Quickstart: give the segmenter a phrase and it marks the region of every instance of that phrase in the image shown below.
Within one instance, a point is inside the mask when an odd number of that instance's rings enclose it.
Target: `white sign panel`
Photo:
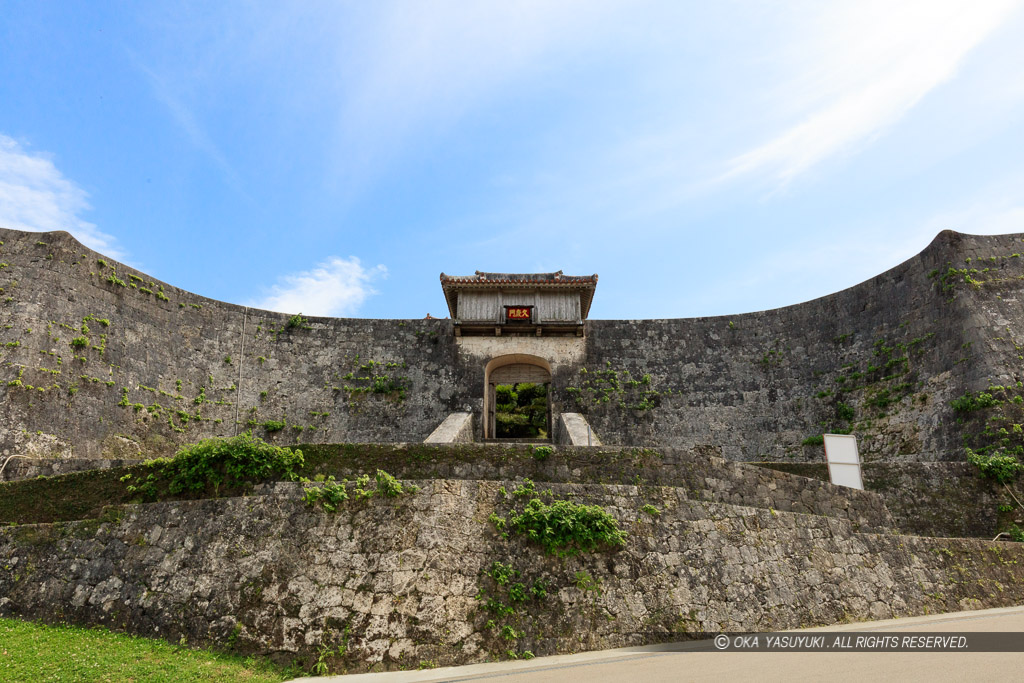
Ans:
[[[824,443],[830,478],[833,484],[862,490],[864,489],[856,437],[851,435],[824,434]]]

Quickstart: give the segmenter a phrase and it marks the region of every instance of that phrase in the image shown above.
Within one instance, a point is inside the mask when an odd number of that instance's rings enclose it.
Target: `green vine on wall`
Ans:
[[[963,438],[964,446],[977,456],[1005,455],[1019,458],[1024,455],[1024,383],[1018,381],[1016,385],[991,385],[982,391],[968,392],[952,400],[950,405],[957,417],[957,423],[965,426]]]
[[[965,285],[970,288],[976,290],[983,286],[1024,279],[1024,274],[1016,275],[1007,272],[1011,264],[1020,267],[1021,259],[1021,253],[1013,253],[1008,255],[992,256],[986,258],[978,259],[978,264],[987,263],[986,267],[978,268],[972,266],[972,258],[966,258],[966,267],[958,268],[954,267],[952,262],[947,262],[945,269],[936,268],[928,273],[928,279],[935,279],[936,287],[944,294],[950,294],[948,301],[952,301],[956,296],[958,291]]]
[[[367,395],[374,395],[389,399],[397,403],[405,400],[407,392],[410,387],[409,378],[400,372],[407,369],[407,363],[395,361],[378,361],[371,359],[359,364],[359,357],[355,356],[354,362],[358,364],[355,370],[350,371],[341,378],[344,382],[340,390],[344,391],[351,405],[355,398]]]
[[[310,507],[320,504],[325,511],[331,513],[336,512],[342,503],[354,496],[356,500],[363,500],[376,496],[386,498],[397,498],[401,496],[414,494],[420,490],[418,486],[402,483],[396,477],[378,468],[374,476],[375,488],[369,488],[370,475],[361,475],[351,482],[345,477],[340,483],[332,476],[317,475],[312,481],[306,478],[299,479],[304,484],[303,499]],[[352,491],[351,497],[349,491],[350,487]]]
[[[981,391],[967,392],[951,401],[950,405],[957,417],[957,423],[963,425],[963,441],[967,461],[977,468],[980,475],[991,480],[1005,488],[1016,507],[1008,501],[999,507],[1001,530],[1017,541],[1024,541],[1024,533],[1008,515],[1020,506],[1020,498],[1010,486],[1024,471],[1024,383],[1017,381],[1015,385],[990,385]]]
[[[495,561],[486,569],[481,571],[480,588],[474,598],[479,602],[478,612],[486,618],[483,628],[492,641],[491,651],[511,659],[533,659],[533,651],[519,649],[518,642],[532,630],[527,609],[532,604],[541,604],[546,600],[550,586],[542,578],[524,579],[520,571],[510,564]]]
[[[766,369],[780,366],[785,358],[782,350],[775,348],[769,348],[763,355],[758,362],[762,367]]]
[[[622,409],[644,411],[656,409],[663,399],[673,393],[671,389],[660,391],[655,388],[650,374],[643,374],[638,379],[633,377],[629,370],[618,371],[613,368],[609,360],[603,369],[591,370],[585,367],[580,368],[578,385],[566,387],[565,391],[575,402],[582,412],[607,404],[613,403]]]
[[[931,348],[930,341],[936,334],[932,332],[910,338],[910,333],[904,330],[902,340],[888,335],[879,337],[872,343],[870,356],[861,357],[845,363],[841,367],[814,397],[820,400],[829,399],[833,414],[818,425],[822,430],[837,434],[848,434],[859,428],[870,428],[871,420],[897,414],[907,398],[913,394],[917,383],[913,367],[916,359]],[[821,445],[824,439],[818,432],[805,438],[800,445]],[[853,338],[853,332],[833,338],[836,344],[845,345]],[[907,322],[898,327],[907,328]]]
[[[493,513],[489,520],[504,537],[518,534],[541,546],[545,553],[561,557],[570,557],[603,549],[614,549],[624,546],[626,533],[619,528],[617,520],[600,506],[580,504],[569,500],[555,498],[551,490],[538,491],[533,481],[525,479],[522,485],[518,486],[509,495],[513,502],[526,501],[518,510],[515,505],[506,518]]]

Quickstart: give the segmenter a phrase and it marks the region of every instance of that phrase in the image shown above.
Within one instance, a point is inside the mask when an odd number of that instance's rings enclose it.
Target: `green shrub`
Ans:
[[[625,533],[619,529],[617,521],[600,506],[580,504],[566,500],[555,500],[549,505],[536,497],[527,502],[521,513],[511,513],[507,527],[512,531],[526,535],[530,540],[540,544],[546,553],[562,557],[574,556],[584,552],[590,552],[602,547],[622,547],[625,543]]]
[[[317,479],[325,482],[318,486],[307,480],[303,480],[305,484],[313,484],[305,487],[303,500],[311,506],[321,502],[326,512],[335,512],[340,504],[350,498],[347,488],[348,480],[344,479],[338,484],[332,475],[323,480],[323,475],[318,475]],[[404,485],[393,476],[382,470],[378,469],[375,476],[376,487],[372,489],[368,488],[370,479],[369,475],[362,475],[355,480],[353,490],[356,500],[362,500],[371,498],[378,494],[384,497],[394,498],[404,494],[411,494],[419,491],[419,487],[412,485]]]
[[[274,432],[282,430],[286,425],[286,421],[282,420],[268,420],[260,424],[260,426],[263,426],[267,432]]]
[[[806,438],[800,443],[803,445],[823,445],[824,441],[823,435],[817,434],[818,435],[813,435]]]
[[[660,516],[661,512],[654,506],[650,504],[645,504],[639,509],[643,512],[653,517]]]
[[[320,486],[313,486],[305,488],[304,492],[303,499],[307,504],[313,506],[318,502],[322,503],[324,510],[328,512],[335,512],[341,503],[348,500],[349,497],[346,486],[347,480],[344,480],[340,483],[336,482],[332,475]]]
[[[418,487],[411,485],[405,486],[392,475],[383,470],[378,469],[375,476],[376,480],[376,491],[386,497],[396,497],[405,493],[414,493],[418,491]]]
[[[1005,484],[1014,480],[1024,469],[1024,465],[1015,456],[1004,454],[989,455],[978,453],[967,447],[967,460],[978,468],[983,476],[994,479],[996,482]]]
[[[173,494],[202,491],[212,485],[215,494],[222,485],[233,487],[252,482],[273,479],[294,480],[304,461],[302,451],[270,445],[247,432],[232,438],[211,438],[181,449],[170,459],[161,459],[148,462],[149,466],[167,480],[167,492]]]
[[[991,393],[985,392],[979,392],[975,395],[968,391],[966,394],[951,401],[951,407],[958,412],[970,412],[1000,405],[1002,401],[994,397]]]
[[[86,347],[89,343],[87,337],[81,336],[72,339],[69,343],[71,347],[77,348]]]
[[[495,392],[495,435],[500,438],[547,438],[548,404],[548,392],[545,384],[520,383],[518,384],[497,385]]]
[[[370,389],[373,393],[380,394],[389,394],[399,392],[404,394],[404,385],[401,378],[392,378],[386,375],[373,376]]]
[[[312,329],[308,324],[308,320],[302,317],[301,313],[299,313],[290,317],[286,324],[286,329]]]
[[[590,575],[590,573],[584,570],[575,572],[575,584],[577,588],[584,592],[594,591],[599,594],[602,592],[600,587],[602,582],[600,578],[595,578]]]
[[[537,446],[531,448],[531,454],[534,459],[540,461],[544,461],[554,453],[554,448],[551,446]]]
[[[499,585],[503,586],[508,584],[514,579],[520,577],[520,572],[510,565],[495,561],[488,570],[484,573],[489,576]]]

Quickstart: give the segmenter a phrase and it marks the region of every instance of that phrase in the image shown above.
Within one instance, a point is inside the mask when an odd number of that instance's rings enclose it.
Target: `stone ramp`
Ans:
[[[472,442],[474,437],[473,426],[473,416],[471,412],[455,412],[448,415],[436,429],[425,439],[423,443],[432,444],[461,443]]]
[[[1005,489],[994,480],[981,476],[977,468],[966,462],[868,462],[861,465],[866,490],[880,496],[893,519],[895,527],[906,533],[928,536],[970,537],[993,538],[1000,527],[1000,505],[1010,502]],[[750,464],[826,481],[829,477],[826,463],[759,462]]]
[[[346,502],[333,514],[303,502],[301,484],[276,483],[257,496],[128,506],[106,520],[0,528],[0,614],[108,625],[138,633],[313,663],[322,647],[332,649],[331,671],[472,663],[529,651],[537,655],[677,640],[706,632],[768,630],[1018,604],[1024,601],[1024,545],[967,539],[939,539],[857,532],[850,520],[693,499],[680,487],[573,484],[549,484],[555,497],[603,506],[628,534],[625,547],[564,558],[545,555],[537,545],[515,534],[505,539],[489,518],[509,514],[513,481],[432,480],[413,495]],[[503,584],[493,578],[497,562],[509,578]],[[517,584],[525,598],[512,597]]]
[[[882,498],[874,493],[840,487],[815,479],[726,460],[709,454],[705,449],[656,449],[613,447],[558,447],[549,455],[539,455],[530,447],[466,444],[426,446],[422,444],[303,445],[309,473],[351,478],[381,468],[402,479],[453,479],[506,481],[525,478],[538,482],[667,486],[683,490],[690,499],[834,517],[849,520],[863,530],[887,530],[896,528]]]
[[[528,445],[448,444],[301,444],[306,460],[303,476],[329,475],[350,479],[382,469],[402,479],[450,479],[508,481],[527,478],[537,482],[647,486],[666,486],[681,490],[691,499],[848,519],[860,529],[883,531],[896,528],[882,498],[875,493],[834,486],[817,479],[726,460],[708,454],[705,450],[657,449],[610,447],[593,448],[557,446],[549,455]],[[21,463],[19,472],[29,478],[42,474],[82,472],[92,469],[82,465],[99,462],[110,467],[133,465],[140,461],[66,460],[13,461],[8,467]],[[18,495],[16,487],[0,495]],[[55,486],[53,495],[61,495],[59,486]],[[0,522],[22,520],[4,519],[0,513]]]
[[[0,482],[7,481],[15,481],[40,477],[59,476],[76,472],[126,467],[142,463],[143,459],[96,459],[74,458],[23,458],[19,457],[10,460],[0,476]],[[0,464],[6,458],[0,457]]]

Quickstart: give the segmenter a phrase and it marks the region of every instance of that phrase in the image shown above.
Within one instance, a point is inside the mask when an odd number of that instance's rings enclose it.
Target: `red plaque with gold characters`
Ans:
[[[531,322],[532,316],[532,306],[506,306],[506,322],[511,323],[519,322],[522,323],[527,323]]]

